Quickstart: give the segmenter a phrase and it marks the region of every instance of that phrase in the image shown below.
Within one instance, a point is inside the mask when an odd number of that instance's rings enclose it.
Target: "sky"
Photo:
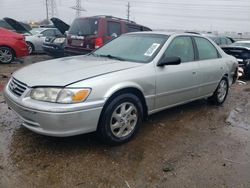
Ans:
[[[127,3],[129,1],[131,6],[130,11],[130,19],[138,23],[149,27],[153,29],[163,29],[167,30],[171,29],[186,30],[213,31],[226,32],[224,31],[245,32],[250,32],[250,0],[86,0],[82,0],[82,7],[87,11],[81,12],[81,16],[106,15],[110,15],[123,18],[127,18]],[[10,17],[22,21],[36,21],[44,19],[46,16],[45,0],[0,0],[0,19],[4,17]],[[75,11],[69,7],[75,6],[75,0],[55,0],[57,7],[57,17],[70,24],[74,19],[76,15]]]

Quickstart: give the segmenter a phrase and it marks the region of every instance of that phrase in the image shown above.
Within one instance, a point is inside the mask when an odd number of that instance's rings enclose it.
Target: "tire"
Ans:
[[[28,51],[30,56],[34,51],[34,45],[32,43],[28,42],[26,42],[28,46]]]
[[[136,96],[132,94],[121,94],[108,103],[104,108],[100,118],[97,133],[100,140],[109,145],[117,145],[125,143],[132,139],[138,130],[143,118],[143,108],[140,99]]]
[[[225,101],[228,94],[229,87],[228,80],[226,77],[223,77],[219,83],[213,95],[213,96],[210,97],[209,100],[210,101],[214,104],[217,105],[222,105]]]
[[[0,45],[0,63],[4,64],[8,64],[12,62],[14,60],[15,56],[15,55],[12,49],[8,47],[1,47]]]

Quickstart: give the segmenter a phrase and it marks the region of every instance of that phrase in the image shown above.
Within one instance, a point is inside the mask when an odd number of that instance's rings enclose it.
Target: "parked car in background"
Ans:
[[[231,44],[235,42],[233,38],[225,36],[218,36],[210,34],[203,34],[203,36],[205,36],[213,40],[217,45],[221,47],[230,45]]]
[[[56,59],[27,66],[13,74],[4,91],[5,99],[10,108],[14,110],[24,121],[23,126],[39,134],[62,137],[76,135],[95,131],[104,142],[111,144],[119,144],[129,141],[137,132],[142,121],[146,116],[171,107],[199,99],[207,98],[219,106],[225,101],[230,86],[234,81],[238,63],[234,57],[228,55],[210,40],[199,35],[189,34],[175,34],[155,32],[126,33],[89,54],[84,56],[78,56]]]
[[[59,30],[51,26],[47,28],[43,27],[39,28],[35,28],[31,30],[29,30],[21,24],[15,20],[13,19],[8,18],[3,19],[12,27],[17,31],[18,31],[26,36],[25,39],[27,43],[29,51],[29,54],[31,54],[34,52],[43,52],[43,47],[42,49],[43,41],[44,43],[46,37],[50,37],[61,36],[62,34]]]
[[[35,28],[31,30],[32,35],[26,36],[26,41],[29,48],[29,54],[32,54],[34,52],[44,52],[42,46],[45,41],[46,37],[51,37],[62,36],[62,34],[58,29],[54,28]]]
[[[65,52],[69,55],[73,55],[86,54],[98,48],[108,41],[114,38],[119,36],[124,33],[142,31],[151,31],[151,29],[145,26],[139,25],[132,21],[111,16],[94,16],[92,17],[78,18],[74,20],[74,21],[70,27],[67,37],[67,43],[65,48]]]
[[[6,22],[9,27],[13,29],[10,29],[20,34],[26,35],[30,35],[31,33],[29,32],[32,28],[27,24],[17,21],[16,20],[11,18],[6,17],[2,19],[5,21],[3,22]]]
[[[223,50],[228,54],[233,56],[237,58],[238,61],[240,66],[243,68],[245,76],[248,78],[250,78],[250,41],[238,41],[226,47],[222,47]]]
[[[54,25],[62,34],[57,36],[52,36],[46,37],[45,42],[44,42],[42,47],[43,47],[44,52],[51,56],[56,57],[63,57],[64,55],[64,50],[66,42],[66,31],[68,31],[70,26],[61,20],[57,18],[51,18],[51,20]]]
[[[2,63],[6,64],[10,63],[16,58],[18,58],[23,57],[28,55],[28,50],[27,45],[25,41],[25,37],[24,36],[8,30],[3,28],[0,28],[0,63]]]

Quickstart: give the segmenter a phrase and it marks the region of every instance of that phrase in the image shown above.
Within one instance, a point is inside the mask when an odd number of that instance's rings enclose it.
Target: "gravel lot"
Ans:
[[[6,188],[19,187],[95,187],[123,187],[127,188],[162,187],[211,187],[250,188],[250,81],[245,85],[236,84],[231,88],[230,93],[225,103],[221,108],[208,104],[205,99],[164,111],[151,116],[143,124],[137,136],[130,142],[124,145],[116,147],[110,147],[97,142],[94,134],[85,135],[66,138],[54,138],[37,135],[22,127],[20,119],[11,111],[7,107],[2,96],[2,90],[12,72],[26,65],[51,58],[44,55],[36,55],[25,58],[23,63],[17,62],[10,65],[0,65],[0,187]]]

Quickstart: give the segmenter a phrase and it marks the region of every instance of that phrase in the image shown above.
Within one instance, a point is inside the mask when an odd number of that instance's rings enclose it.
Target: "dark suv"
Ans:
[[[65,54],[69,55],[73,55],[86,54],[101,46],[105,43],[113,38],[117,37],[124,33],[130,32],[145,31],[151,31],[151,29],[147,27],[140,25],[136,24],[135,22],[111,16],[92,16],[94,17],[79,18],[75,19],[70,28],[68,32],[67,39],[67,44],[65,48]]]

